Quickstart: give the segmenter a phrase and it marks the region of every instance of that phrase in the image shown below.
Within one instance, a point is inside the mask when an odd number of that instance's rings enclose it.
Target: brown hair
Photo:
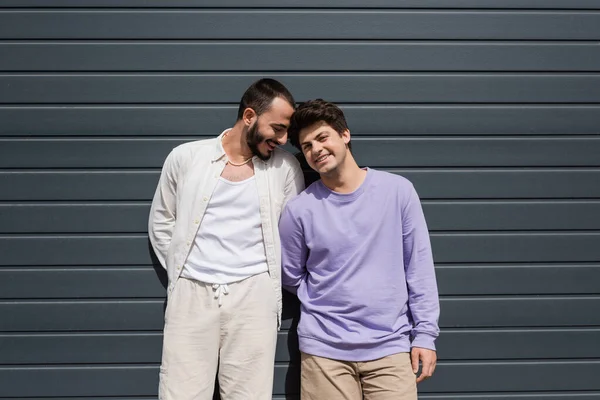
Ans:
[[[314,99],[306,102],[300,105],[296,110],[291,119],[288,134],[289,139],[292,145],[301,150],[299,134],[301,130],[314,124],[320,122],[325,122],[332,128],[341,135],[344,131],[348,130],[348,126],[342,110],[336,104],[320,99]],[[351,148],[350,142],[347,147]]]

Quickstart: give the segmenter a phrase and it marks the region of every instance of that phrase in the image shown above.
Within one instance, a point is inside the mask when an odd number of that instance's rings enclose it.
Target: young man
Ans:
[[[293,97],[281,83],[271,79],[262,79],[251,85],[242,97],[235,125],[214,139],[195,141],[178,146],[167,156],[152,204],[149,222],[149,237],[158,259],[168,274],[168,303],[166,308],[162,364],[160,370],[159,399],[164,400],[195,400],[212,399],[217,370],[222,400],[271,399],[277,329],[281,318],[280,249],[278,222],[283,205],[304,188],[302,172],[295,157],[276,147],[286,142],[288,128],[295,104]]]
[[[350,152],[350,134],[343,113],[336,105],[319,99],[305,103],[296,110],[289,129],[290,141],[302,151],[310,167],[319,173],[321,180],[314,183],[287,204],[280,221],[280,232],[282,244],[282,283],[296,293],[302,305],[298,333],[301,356],[301,394],[303,400],[343,399],[348,400],[417,400],[416,383],[432,375],[436,364],[435,339],[438,334],[439,301],[428,231],[417,193],[409,181],[399,176],[369,168],[360,169]],[[421,374],[417,377],[419,362],[423,365]]]

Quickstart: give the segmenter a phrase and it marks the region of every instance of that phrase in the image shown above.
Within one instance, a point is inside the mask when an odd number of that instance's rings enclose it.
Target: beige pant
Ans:
[[[409,353],[399,353],[375,360],[364,362],[348,362],[319,357],[301,353],[301,400],[417,400],[416,377],[412,370]]]
[[[227,286],[227,294],[222,287],[213,289],[213,285],[180,278],[169,298],[165,315],[165,323],[162,362],[160,370],[159,400],[212,400],[217,371],[222,400],[268,400],[272,399],[274,361],[277,331],[277,303],[274,290],[268,273],[264,273]]]

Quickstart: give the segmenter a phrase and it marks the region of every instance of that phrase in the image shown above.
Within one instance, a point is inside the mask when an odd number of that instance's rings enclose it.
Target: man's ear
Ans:
[[[349,143],[351,139],[351,135],[349,130],[347,128],[345,131],[341,133],[341,135],[343,139],[345,144],[347,144]]]
[[[242,117],[242,119],[245,125],[249,127],[257,116],[256,112],[251,108],[247,107],[244,111]]]

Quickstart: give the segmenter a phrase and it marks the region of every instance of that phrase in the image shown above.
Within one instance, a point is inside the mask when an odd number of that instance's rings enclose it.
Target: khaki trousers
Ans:
[[[180,278],[169,298],[165,315],[165,323],[162,362],[160,370],[159,400],[212,400],[217,373],[222,400],[272,400],[274,361],[277,333],[277,303],[274,289],[268,273],[263,273],[236,283],[213,288],[213,285]]]
[[[301,353],[301,400],[417,400],[416,377],[412,370],[409,353],[398,353],[376,360],[364,362],[349,362],[335,360]]]

